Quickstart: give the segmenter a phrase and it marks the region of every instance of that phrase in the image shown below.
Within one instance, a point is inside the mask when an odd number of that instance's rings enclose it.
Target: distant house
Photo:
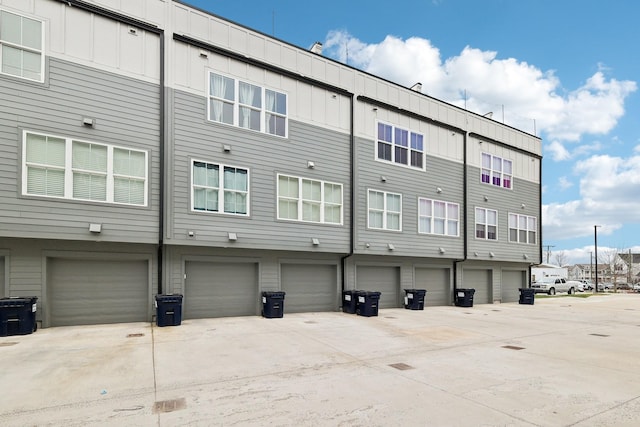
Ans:
[[[636,283],[640,282],[640,253],[636,254],[632,253],[619,253],[618,257],[623,264],[627,267],[627,273],[628,283]]]

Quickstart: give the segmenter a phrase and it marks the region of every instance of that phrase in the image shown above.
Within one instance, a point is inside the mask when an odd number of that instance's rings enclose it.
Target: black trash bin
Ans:
[[[519,291],[520,291],[519,304],[524,304],[533,305],[534,303],[535,297],[535,293],[534,289],[528,288],[520,288]]]
[[[424,310],[424,302],[426,291],[425,289],[405,289],[405,298],[404,303],[405,309],[418,310]]]
[[[155,297],[157,313],[156,314],[156,323],[158,327],[171,326],[177,326],[181,324],[182,312],[182,303],[183,295],[179,294],[160,294]]]
[[[342,292],[343,297],[342,300],[342,311],[345,313],[354,314],[356,313],[357,297],[359,291],[355,290],[346,290]]]
[[[361,316],[370,317],[378,315],[378,304],[380,297],[381,293],[373,291],[357,291],[357,295],[356,314]]]
[[[284,306],[285,292],[281,291],[262,291],[262,304],[263,302],[262,316],[266,318],[282,318],[284,313]]]
[[[31,334],[36,331],[37,327],[36,319],[37,301],[38,297],[10,297],[0,299],[0,336],[21,335]]]
[[[461,307],[473,307],[473,300],[475,289],[471,288],[466,289],[458,288],[455,292],[455,305]]]

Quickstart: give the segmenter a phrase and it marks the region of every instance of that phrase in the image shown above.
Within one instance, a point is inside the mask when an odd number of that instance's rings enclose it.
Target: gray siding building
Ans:
[[[340,309],[343,290],[360,289],[381,292],[380,308],[403,306],[404,289],[427,289],[426,305],[451,305],[457,288],[476,288],[475,303],[516,302],[520,288],[528,285],[531,265],[541,262],[541,142],[539,138],[234,23],[175,0],[108,1],[104,0],[0,0],[0,296],[38,296],[38,319],[44,327],[152,320],[155,293],[183,293],[185,318],[260,315],[262,291],[285,290],[285,312],[331,311]]]

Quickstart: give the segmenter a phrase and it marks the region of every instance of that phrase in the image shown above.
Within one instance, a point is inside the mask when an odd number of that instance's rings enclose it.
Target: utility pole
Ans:
[[[549,260],[551,251],[551,248],[555,247],[555,245],[543,245],[544,248],[546,248],[546,263],[549,264]]]
[[[598,293],[598,260],[597,233],[597,228],[602,226],[596,225],[594,225],[594,241],[595,263],[595,278],[594,293]]]

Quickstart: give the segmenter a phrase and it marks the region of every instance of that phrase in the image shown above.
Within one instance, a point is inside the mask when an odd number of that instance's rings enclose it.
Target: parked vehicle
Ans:
[[[633,291],[636,292],[640,292],[640,283],[636,284],[634,284],[633,287]]]
[[[579,282],[583,284],[584,291],[585,290],[593,290],[594,288],[593,283],[589,280],[578,280]]]
[[[574,294],[581,284],[580,282],[568,280],[568,281],[563,278],[543,278],[536,281],[530,287],[534,289],[534,293],[546,293],[550,295],[554,295],[558,292],[566,292],[569,294]]]

